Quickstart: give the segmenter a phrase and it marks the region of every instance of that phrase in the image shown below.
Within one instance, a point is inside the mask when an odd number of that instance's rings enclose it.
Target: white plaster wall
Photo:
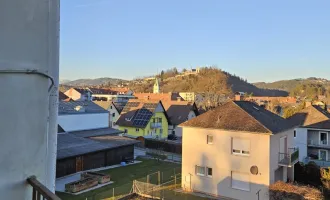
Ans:
[[[97,113],[95,114],[79,114],[63,115],[59,115],[58,120],[59,125],[67,132],[72,131],[85,130],[101,128],[105,128],[109,127],[109,113]]]
[[[46,78],[38,75],[28,74],[8,74],[0,73],[0,91],[1,95],[0,114],[0,195],[0,199],[26,200],[30,200],[32,196],[32,188],[25,182],[28,177],[35,175],[40,182],[46,185],[47,182],[52,182],[55,180],[47,180],[49,172],[48,165],[49,150],[48,147],[48,126],[49,92],[48,94],[49,80]],[[55,58],[59,47],[55,45],[57,38],[58,29],[56,29],[57,23],[49,23],[59,10],[59,0],[6,0],[0,2],[0,70],[12,70],[35,69],[49,74],[49,68],[54,67],[58,69],[58,65],[52,63],[52,58]]]
[[[303,162],[305,158],[306,158],[308,154],[307,153],[307,146],[308,134],[308,130],[305,128],[296,128],[296,138],[294,138],[294,146],[298,147],[299,149],[299,161],[302,162]]]
[[[233,198],[236,199],[253,200],[257,199],[256,192],[260,191],[260,199],[267,199],[268,187],[270,180],[269,163],[270,155],[269,151],[270,147],[270,136],[266,134],[253,134],[245,132],[236,132],[232,131],[208,129],[183,127],[182,172],[182,187],[189,189],[190,185],[193,190],[215,195]],[[246,173],[250,175],[250,191],[244,191],[231,188],[231,171]],[[233,155],[232,150],[231,141],[232,137],[250,139],[250,156],[241,156]],[[195,165],[210,167],[213,169],[213,178],[197,176],[195,173]],[[252,175],[250,172],[250,167],[254,165],[258,166],[259,170],[259,175]],[[213,134],[213,144],[207,144],[207,134]]]

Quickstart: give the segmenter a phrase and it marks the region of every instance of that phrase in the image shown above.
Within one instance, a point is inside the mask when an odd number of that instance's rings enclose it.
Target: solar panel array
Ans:
[[[154,113],[149,110],[144,108],[140,109],[137,113],[134,118],[133,125],[143,127],[145,127],[148,123],[153,114]]]

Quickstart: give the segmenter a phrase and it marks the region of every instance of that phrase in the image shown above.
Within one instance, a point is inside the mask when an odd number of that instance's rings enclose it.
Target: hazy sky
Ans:
[[[61,56],[60,69],[61,79],[68,79],[110,77],[129,79],[139,76],[152,75],[163,69],[176,67],[180,69],[206,65],[215,65],[224,70],[247,79],[251,82],[262,81],[270,81],[303,77],[320,77],[330,79],[330,0],[237,0],[68,0],[61,0]]]

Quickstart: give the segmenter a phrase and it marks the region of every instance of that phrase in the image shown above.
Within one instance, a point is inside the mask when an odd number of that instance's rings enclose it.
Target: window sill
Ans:
[[[249,157],[250,155],[251,154],[246,154],[236,153],[232,153],[232,155],[236,156]]]

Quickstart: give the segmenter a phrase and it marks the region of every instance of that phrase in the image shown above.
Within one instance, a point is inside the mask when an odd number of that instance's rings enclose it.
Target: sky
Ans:
[[[175,67],[179,69],[213,65],[231,73],[245,78],[250,82],[270,82],[278,80],[311,77],[330,78],[330,0],[278,0],[274,1],[258,0],[61,0],[60,60],[60,79],[73,79],[107,77],[128,79],[155,74],[161,70]]]

